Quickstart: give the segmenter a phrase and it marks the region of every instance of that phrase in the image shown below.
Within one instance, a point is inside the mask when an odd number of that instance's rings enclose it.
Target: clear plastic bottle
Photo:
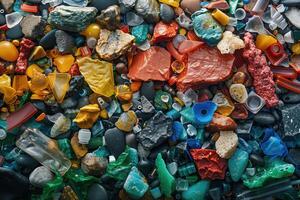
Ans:
[[[58,172],[57,171],[63,175],[68,171],[71,166],[71,162],[70,161],[59,149],[55,141],[49,138],[37,129],[35,129],[27,128],[17,141],[16,143],[17,147],[18,147],[25,152],[38,161],[43,165],[48,168],[54,172]]]

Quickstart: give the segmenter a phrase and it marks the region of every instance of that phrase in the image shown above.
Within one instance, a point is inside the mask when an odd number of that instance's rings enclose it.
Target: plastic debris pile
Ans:
[[[300,6],[300,0],[70,0],[1,0],[0,8],[0,200],[115,200],[144,199],[205,200],[251,200],[266,199],[295,200],[300,199]]]

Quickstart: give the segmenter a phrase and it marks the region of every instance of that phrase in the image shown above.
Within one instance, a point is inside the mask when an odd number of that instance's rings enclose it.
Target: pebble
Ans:
[[[168,5],[164,4],[160,4],[160,16],[162,20],[163,21],[167,23],[169,23],[173,20],[175,16],[175,12],[174,12],[173,8]]]
[[[42,188],[47,185],[46,184],[52,180],[53,180],[54,176],[51,171],[47,168],[43,166],[39,166],[41,167],[38,167],[30,174],[29,179],[30,183],[35,186],[41,188]]]
[[[95,183],[90,186],[88,191],[88,195],[87,199],[90,200],[108,200],[108,196],[106,191],[104,187],[99,184]]]
[[[7,31],[6,32],[6,37],[9,39],[18,39],[22,37],[23,36],[22,29],[20,25],[18,25],[12,28]]]
[[[262,111],[263,112],[260,112],[254,116],[254,122],[255,122],[260,125],[265,126],[270,126],[274,124],[276,120],[275,119],[275,118],[271,113]]]
[[[25,168],[29,170],[29,171],[33,170],[38,166],[40,165],[37,161],[30,156],[26,154],[22,154],[15,159],[15,160],[18,165],[19,166],[23,168]]]
[[[293,93],[289,93],[282,96],[282,98],[283,102],[289,104],[293,104],[300,103],[300,94]]]
[[[125,150],[125,134],[117,128],[112,128],[114,129],[108,129],[105,133],[104,135],[105,139],[105,143],[109,152],[116,158]],[[119,145],[116,145],[117,144]]]

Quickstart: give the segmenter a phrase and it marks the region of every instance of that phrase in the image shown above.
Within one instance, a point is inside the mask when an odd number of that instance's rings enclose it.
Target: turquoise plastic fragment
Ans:
[[[210,185],[210,181],[205,180],[201,180],[195,184],[191,186],[190,186],[188,190],[183,192],[182,195],[183,200],[204,200],[205,198],[205,196],[208,190]]]
[[[194,126],[196,123],[196,122],[193,109],[190,107],[186,107],[181,111],[180,112],[180,113],[186,123],[192,123]]]
[[[136,150],[132,148],[126,147],[126,150],[120,155],[116,161],[112,162],[109,163],[106,170],[107,175],[115,179],[125,181],[128,175],[128,174],[133,166],[137,166],[138,160],[138,155]]]
[[[110,154],[106,148],[107,147],[102,146],[100,147],[93,152],[94,155],[98,157],[106,157],[110,155]]]
[[[174,191],[176,186],[175,182],[175,178],[170,174],[166,166],[165,162],[162,157],[161,153],[160,152],[157,156],[155,163],[160,183],[160,187],[162,194],[163,194],[167,197],[171,197],[172,192]]]
[[[232,180],[236,182],[239,181],[239,180],[243,174],[247,166],[247,165],[249,158],[249,154],[245,151],[238,148],[233,155],[228,161],[228,166],[229,170]]]
[[[162,195],[160,190],[159,187],[156,187],[152,189],[151,188],[150,192],[153,198],[156,199],[160,198]]]
[[[61,151],[65,154],[68,159],[73,159],[75,158],[74,151],[73,153],[72,148],[69,140],[65,138],[66,139],[61,139],[57,140],[58,146]]]
[[[132,167],[132,168],[123,186],[128,195],[133,199],[138,199],[142,198],[147,191],[149,187],[149,186],[146,182],[146,180],[144,176],[140,173],[136,167]]]
[[[210,11],[209,13],[207,9],[200,9],[200,10],[196,12],[191,16],[193,23],[194,31],[196,35],[202,39],[211,46],[216,46],[221,39],[222,38],[223,30],[220,24],[211,16]]]
[[[266,158],[266,166],[262,168],[257,168],[256,173],[254,176],[250,176],[246,174],[243,174],[242,178],[243,182],[244,185],[251,189],[261,187],[265,185],[265,183],[270,181],[274,179],[278,179],[290,176],[292,176],[295,170],[295,167],[291,164],[285,162],[279,159],[279,158],[271,160]]]
[[[230,14],[234,15],[235,11],[237,8],[239,1],[240,0],[227,0],[229,4],[230,8],[229,9]]]
[[[176,111],[178,110],[172,109],[170,110],[166,113],[167,116],[172,118],[174,120],[178,119],[179,117],[180,119],[180,112]]]
[[[135,37],[135,41],[137,44],[141,44],[147,39],[148,29],[149,31],[149,26],[146,24],[142,24],[137,26],[136,26],[132,28],[131,34]]]

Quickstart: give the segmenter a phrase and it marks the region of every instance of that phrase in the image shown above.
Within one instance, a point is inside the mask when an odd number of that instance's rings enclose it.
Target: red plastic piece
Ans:
[[[146,51],[142,51],[133,57],[133,59],[129,69],[128,77],[133,80],[140,81],[146,81],[150,80],[165,81],[169,79],[171,74],[170,65],[171,67],[171,56],[169,52],[165,49],[161,47],[156,46],[152,46],[151,48]]]
[[[7,24],[3,24],[5,25],[0,26],[0,30],[1,30],[5,31],[9,29],[7,26]]]
[[[120,27],[120,30],[124,32],[125,33],[129,33],[129,26],[127,25],[122,24]]]
[[[172,85],[176,84],[177,80],[177,76],[173,76],[168,80],[168,84],[171,86],[174,86]]]
[[[204,42],[196,41],[188,40],[184,40],[184,41],[180,43],[178,49],[179,53],[184,54],[191,52],[197,49],[201,46],[204,45]]]
[[[38,111],[37,108],[30,103],[26,103],[21,109],[17,111],[10,114],[7,118],[7,130],[10,131],[15,128],[19,126],[27,121]]]
[[[195,31],[190,30],[189,32],[188,30],[187,37],[188,40],[197,41],[201,41],[199,37],[193,32]]]
[[[248,70],[254,80],[253,85],[257,94],[263,98],[266,102],[266,106],[269,108],[278,105],[279,101],[278,98],[275,93],[275,84],[273,78],[273,74],[270,68],[267,63],[265,56],[263,55],[261,50],[257,49],[253,40],[253,36],[249,33],[247,32],[244,37],[245,45],[243,56],[248,62]]]
[[[280,77],[280,75],[277,79],[276,83],[278,83],[276,84],[291,91],[296,93],[300,94],[300,83],[294,82],[283,77]]]
[[[164,41],[168,41],[177,35],[177,32],[179,27],[177,23],[175,22],[173,22],[169,24],[165,23],[161,21],[155,25],[154,31],[152,39],[152,42],[155,43]]]
[[[283,45],[279,43],[276,43],[271,45],[266,49],[265,53],[268,58],[273,65],[277,66],[284,60],[289,56],[285,53],[285,51]]]
[[[76,63],[72,65],[69,72],[72,76],[80,75],[80,72],[79,67],[77,63]]]
[[[21,10],[25,12],[36,13],[38,12],[38,6],[36,5],[30,5],[23,3],[21,6]]]
[[[174,58],[179,61],[183,62],[185,60],[186,56],[185,54],[181,54],[177,51],[173,45],[172,41],[171,43],[170,41],[166,46],[167,49],[172,56]]]
[[[297,78],[297,74],[295,70],[292,68],[281,67],[277,66],[273,66],[272,68],[271,66],[271,69],[273,73],[274,77],[278,77],[279,76],[291,79],[295,79]]]
[[[191,148],[190,153],[192,157],[193,158],[197,168],[199,176],[203,179],[215,180],[218,179],[224,179],[226,170],[227,168],[227,164],[226,160],[222,158],[217,154],[215,150],[205,149],[192,149]]]
[[[25,74],[28,64],[28,58],[30,54],[31,50],[35,45],[35,43],[29,39],[25,38],[24,37],[20,43],[20,51],[19,56],[17,60],[15,71],[16,73],[21,74]]]
[[[81,54],[83,57],[90,56],[92,55],[92,51],[86,46],[82,47],[80,47],[80,50]]]
[[[198,49],[188,54],[188,60],[186,70],[179,75],[177,83],[177,88],[183,91],[191,87],[194,88],[198,88],[204,85],[212,84],[216,84],[225,80],[231,75],[234,60],[234,56],[230,54],[222,55],[218,49],[210,47],[203,45]]]
[[[248,117],[248,111],[244,105],[245,104],[237,103],[233,106],[235,107],[233,111],[230,116],[234,119],[241,119],[241,120],[249,118]]]

